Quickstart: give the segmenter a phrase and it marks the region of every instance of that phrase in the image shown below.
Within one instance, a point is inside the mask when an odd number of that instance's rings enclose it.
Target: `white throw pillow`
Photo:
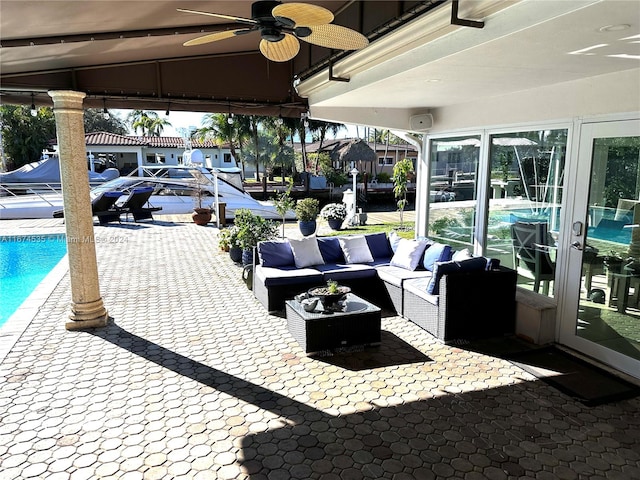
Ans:
[[[421,241],[404,239],[400,239],[397,249],[389,264],[414,271],[419,265],[428,243],[427,241]]]
[[[339,238],[340,245],[346,262],[348,264],[373,262],[374,260],[369,248],[368,244],[364,236],[355,236],[349,237]]]
[[[456,251],[452,256],[451,260],[457,262],[472,258],[472,256],[470,253],[469,249],[465,248],[464,249]]]
[[[393,253],[395,253],[397,249],[399,243],[402,237],[399,236],[396,231],[391,231],[388,236],[390,245],[392,249]]]
[[[293,254],[296,267],[299,268],[304,268],[309,266],[325,264],[322,256],[315,236],[309,236],[300,240],[292,239],[289,240]]]

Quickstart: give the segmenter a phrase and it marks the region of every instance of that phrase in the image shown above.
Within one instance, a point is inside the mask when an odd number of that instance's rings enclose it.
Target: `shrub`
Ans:
[[[271,220],[267,220],[259,216],[254,214],[249,209],[239,209],[236,213],[234,219],[234,226],[238,228],[237,235],[237,239],[239,246],[243,249],[249,249],[257,246],[257,243],[264,240],[270,240],[276,238],[278,225]]]
[[[320,217],[326,220],[333,219],[340,220],[344,220],[347,216],[347,212],[346,205],[342,203],[330,203],[325,205],[320,212]]]
[[[377,174],[376,178],[378,182],[379,183],[390,183],[391,181],[391,176],[389,173],[385,172],[381,172]]]
[[[319,200],[315,198],[307,197],[309,198],[304,198],[297,201],[295,209],[296,214],[299,221],[311,221],[316,220],[319,212]]]

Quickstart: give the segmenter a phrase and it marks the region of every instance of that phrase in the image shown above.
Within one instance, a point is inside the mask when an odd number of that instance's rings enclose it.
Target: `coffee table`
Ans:
[[[286,300],[285,306],[288,329],[291,334],[307,353],[310,353],[357,345],[364,345],[379,344],[381,340],[381,309],[367,301],[349,292],[345,298],[346,307],[344,311],[332,312],[326,312],[319,310],[307,312],[297,300]]]

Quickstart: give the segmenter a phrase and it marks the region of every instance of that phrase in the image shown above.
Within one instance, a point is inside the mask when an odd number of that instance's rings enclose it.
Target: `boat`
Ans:
[[[102,193],[108,191],[118,191],[126,194],[136,187],[151,186],[155,189],[148,203],[154,207],[161,207],[159,214],[191,214],[196,206],[199,191],[203,197],[202,207],[211,208],[214,212],[219,211],[217,205],[224,204],[225,219],[234,220],[236,210],[247,209],[266,219],[282,220],[273,203],[255,199],[243,190],[240,169],[232,168],[212,168],[188,166],[159,166],[136,168],[137,175],[122,176],[93,187],[89,192],[92,200]],[[28,194],[15,194],[3,187],[3,193],[8,196],[0,196],[0,219],[30,219],[53,218],[53,212],[63,209],[63,200],[61,192],[48,191],[40,191],[35,188],[30,189]],[[296,219],[294,211],[289,211],[285,216],[286,221]]]
[[[56,190],[60,188],[61,179],[60,164],[59,156],[57,152],[50,152],[44,151],[39,161],[30,163],[9,172],[0,172],[0,185],[12,190],[13,191],[20,191],[25,189],[29,189],[31,184],[38,184],[47,185],[47,188]],[[119,171],[115,168],[106,168],[100,172],[87,170],[89,181],[91,185],[97,185],[120,176]],[[89,157],[93,160],[93,155]]]

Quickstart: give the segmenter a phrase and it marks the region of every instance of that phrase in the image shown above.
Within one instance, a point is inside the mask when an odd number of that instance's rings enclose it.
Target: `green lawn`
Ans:
[[[383,232],[388,233],[395,229],[399,236],[405,238],[410,239],[414,239],[414,226],[412,223],[404,222],[403,227],[399,222],[395,223],[377,224],[353,227],[342,228],[341,230],[328,233],[320,236],[331,236],[355,234],[365,234]]]

